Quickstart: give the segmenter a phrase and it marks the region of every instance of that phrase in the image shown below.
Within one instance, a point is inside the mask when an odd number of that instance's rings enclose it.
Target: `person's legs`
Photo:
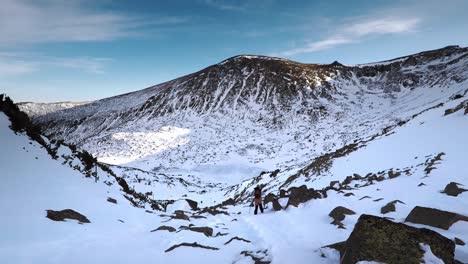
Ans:
[[[263,205],[261,204],[259,204],[261,212],[262,214],[264,210],[263,208]]]
[[[254,216],[255,215],[257,215],[258,208],[258,204],[255,204]]]

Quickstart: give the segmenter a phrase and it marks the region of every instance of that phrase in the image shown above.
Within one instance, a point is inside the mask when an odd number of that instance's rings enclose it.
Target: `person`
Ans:
[[[261,190],[259,186],[258,186],[254,188],[254,201],[255,207],[254,214],[257,215],[258,209],[259,206],[260,208],[261,213],[263,213],[262,198],[262,194]]]

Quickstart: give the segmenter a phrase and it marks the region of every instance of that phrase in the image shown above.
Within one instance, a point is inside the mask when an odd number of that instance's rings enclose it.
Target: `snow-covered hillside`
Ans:
[[[90,102],[68,102],[46,103],[39,103],[29,102],[25,102],[23,103],[19,103],[18,105],[21,109],[22,111],[27,112],[29,116],[34,117],[42,116],[51,113],[61,110],[89,103]]]
[[[400,263],[444,263],[454,263],[452,253],[461,264],[468,261],[468,228],[468,160],[466,156],[468,147],[468,49],[452,46],[383,62],[356,66],[303,64],[281,59],[255,56],[234,57],[196,73],[143,90],[33,117],[51,140],[44,138],[58,152],[56,161],[38,144],[21,133],[14,134],[8,127],[9,119],[0,112],[1,180],[0,191],[1,209],[9,214],[0,218],[0,226],[7,227],[6,236],[0,237],[0,263],[126,263],[138,261],[172,263],[337,263],[360,250],[345,250],[346,243],[356,244],[357,229],[368,214],[390,219],[389,223],[405,223],[391,232],[397,234],[409,226],[433,230],[419,231],[430,237],[429,241],[417,240],[418,235],[385,237],[371,244],[374,258],[360,256],[360,263],[379,263],[379,246],[391,252],[392,246],[406,249]],[[62,140],[94,154],[102,163],[96,163],[97,177],[87,177],[78,153],[56,140]],[[92,223],[78,224],[74,221],[56,222],[46,218],[46,210],[60,210],[70,208],[86,216]],[[253,215],[251,204],[254,186],[261,186],[268,207],[263,214]],[[117,204],[107,201],[108,197],[116,199]],[[444,241],[441,248],[433,241]]]
[[[252,209],[241,203],[224,202],[224,206],[206,210],[195,210],[183,199],[169,205],[166,212],[150,211],[133,207],[123,196],[117,185],[106,185],[103,176],[96,182],[56,160],[52,160],[46,150],[22,134],[15,134],[8,128],[9,122],[5,114],[0,116],[1,159],[2,177],[0,206],[5,214],[0,219],[3,232],[0,241],[0,263],[124,263],[155,260],[167,263],[251,263],[269,262],[276,263],[339,263],[338,251],[321,247],[345,240],[350,234],[359,216],[363,213],[388,217],[400,223],[414,206],[425,206],[468,215],[468,191],[453,197],[441,192],[449,182],[466,183],[468,172],[465,155],[468,144],[464,131],[468,130],[466,97],[459,96],[441,106],[423,112],[406,123],[389,130],[343,156],[334,158],[326,173],[311,180],[302,175],[289,185],[298,186],[304,182],[316,190],[329,186],[344,186],[347,175],[360,174],[363,178],[356,177],[346,184],[353,188],[340,190],[330,189],[325,192],[328,197],[315,199],[275,212],[270,204],[263,214],[252,215]],[[78,224],[73,220],[56,222],[46,218],[46,210],[60,210],[68,208],[75,210],[86,216],[91,223]],[[433,227],[407,223],[412,226],[429,228],[451,239],[457,238],[468,242],[468,222],[458,221],[447,230]],[[329,223],[334,220],[327,215],[337,206],[344,206],[357,214],[347,216],[341,222],[345,230]],[[274,177],[265,174],[233,187],[244,188],[253,182],[266,184],[267,188],[277,182],[287,182],[281,174]],[[197,197],[198,207],[203,208],[203,201],[216,200],[220,203],[233,193],[224,194],[204,186],[205,194]],[[145,188],[144,172],[132,174],[120,167],[119,175],[127,173],[126,180],[135,179],[135,188]],[[456,245],[455,257],[462,262],[468,262],[468,246]],[[369,183],[365,176],[368,172],[384,177]],[[383,207],[397,200],[394,210],[382,212]],[[178,190],[179,196],[194,198],[191,192]],[[63,146],[57,153],[65,156],[71,154]],[[170,184],[161,183],[159,192],[170,189]],[[278,200],[283,207],[290,203],[286,197]],[[117,205],[106,201],[108,197],[116,199]],[[426,250],[426,257],[432,256],[432,261],[439,260]],[[107,175],[104,171],[99,171],[99,175]],[[170,250],[173,245],[183,245]]]

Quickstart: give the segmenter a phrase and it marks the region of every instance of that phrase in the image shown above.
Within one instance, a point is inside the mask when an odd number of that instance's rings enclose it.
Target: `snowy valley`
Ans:
[[[86,103],[14,104],[2,96],[0,102],[0,126],[1,216],[0,263],[128,263],[132,262],[183,263],[468,263],[468,192],[463,188],[468,188],[468,48],[451,46],[386,61],[361,65],[325,64],[305,64],[277,58],[245,55],[233,57],[195,73],[135,92]],[[255,216],[251,205],[255,186],[262,186],[266,211]],[[20,110],[30,117],[22,116]]]

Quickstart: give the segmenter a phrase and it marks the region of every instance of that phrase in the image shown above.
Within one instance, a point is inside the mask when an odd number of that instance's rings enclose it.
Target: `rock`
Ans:
[[[161,226],[156,229],[150,231],[150,232],[161,231],[165,230],[170,232],[174,232],[177,230],[173,227],[169,226]]]
[[[187,203],[188,203],[192,210],[198,210],[198,204],[197,202],[190,199],[185,199]]]
[[[363,197],[358,200],[361,200],[370,198],[372,197],[366,196]]]
[[[209,227],[203,227],[185,226],[180,226],[179,229],[183,230],[187,230],[195,232],[203,233],[205,236],[210,237],[213,235],[213,229]]]
[[[182,247],[189,247],[200,248],[212,250],[219,250],[219,248],[207,246],[202,245],[195,242],[193,243],[183,243],[171,246],[171,247],[164,251],[166,252],[166,253],[171,251],[175,249],[175,248]]]
[[[397,177],[401,175],[401,173],[399,172],[393,172],[391,169],[388,173],[389,178],[392,179]]]
[[[108,196],[107,201],[111,203],[117,204],[117,200],[113,198],[109,197]]]
[[[344,230],[344,226],[342,222],[345,218],[346,215],[354,215],[355,213],[355,212],[347,208],[340,206],[339,206],[335,208],[329,213],[329,216],[333,218],[334,220],[330,223],[336,225],[340,228],[343,228]]]
[[[173,213],[175,213],[175,215],[170,217],[173,219],[177,219],[190,221],[190,220],[189,216],[185,215],[184,211],[180,210],[177,210]]]
[[[272,202],[272,201],[277,199],[276,195],[272,193],[270,193],[264,197],[264,204],[268,204],[268,203]]]
[[[405,203],[398,200],[393,200],[395,201],[390,202],[386,205],[381,208],[381,212],[382,214],[386,214],[390,212],[395,212],[396,210],[395,204],[399,202],[400,203],[405,204]]]
[[[384,218],[363,214],[360,217],[347,241],[329,246],[339,250],[341,249],[341,264],[353,264],[362,261],[373,261],[385,263],[393,263],[420,264],[424,253],[420,246],[421,243],[429,245],[434,255],[441,259],[446,263],[454,263],[454,255],[455,245],[453,241],[431,230],[424,228],[420,229],[403,224],[393,222]]]
[[[447,184],[443,192],[444,193],[450,196],[457,196],[462,193],[468,190],[461,188],[458,187],[458,185],[462,185],[454,182],[449,182],[451,183]]]
[[[280,198],[284,198],[288,197],[286,191],[287,190],[281,189],[280,190]]]
[[[246,239],[241,238],[236,236],[236,237],[231,238],[230,240],[223,244],[226,245],[233,241],[233,240],[237,240],[247,242],[245,243],[250,243],[252,242]]]
[[[71,219],[79,221],[79,223],[90,223],[90,222],[87,218],[87,217],[71,209],[64,209],[66,210],[57,211],[51,210],[47,210],[47,215],[46,217],[54,221],[63,221],[66,219]]]
[[[372,201],[377,202],[378,202],[384,199],[385,198],[379,198]]]
[[[468,217],[464,216],[451,212],[444,211],[432,208],[428,208],[424,207],[416,206],[409,214],[404,221],[413,223],[426,225],[443,229],[448,230],[451,226],[453,224],[458,221],[468,221]]]
[[[230,205],[232,206],[236,204],[234,200],[231,198],[230,198],[226,200],[221,203],[222,206],[226,206]]]
[[[204,213],[208,213],[212,215],[216,215],[221,214],[228,215],[230,214],[225,211],[222,211],[217,209],[214,207],[205,207],[207,208],[203,208],[199,213],[200,214]]]
[[[282,207],[278,200],[279,199],[274,199],[272,203],[273,203],[273,208],[275,211],[279,211],[282,210]]]
[[[354,196],[355,196],[354,193],[350,193],[352,192],[344,194],[345,197]]]
[[[456,237],[455,236],[454,241],[456,244],[457,245],[459,245],[464,246],[465,244],[466,243],[462,240]]]
[[[313,189],[309,189],[305,186],[307,185],[303,185],[299,187],[292,187],[287,191],[290,193],[288,203],[286,207],[290,206],[291,205],[296,207],[300,204],[308,201],[312,199],[318,199],[322,198],[322,195],[317,191]]]
[[[419,187],[427,185],[421,182],[422,183],[418,184],[418,188]]]

